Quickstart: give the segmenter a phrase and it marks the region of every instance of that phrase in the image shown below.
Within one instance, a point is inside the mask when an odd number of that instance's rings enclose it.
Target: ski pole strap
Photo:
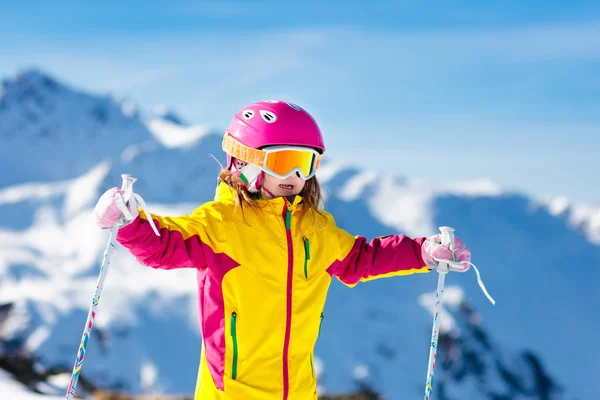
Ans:
[[[465,262],[474,268],[479,286],[490,302],[494,305],[496,303],[492,296],[488,292],[481,278],[480,272],[476,266],[476,265],[470,262]],[[448,270],[454,270],[458,271],[464,268],[461,262],[439,259],[436,258],[434,259],[440,263],[446,263],[454,268]]]
[[[142,210],[145,214],[154,232],[157,236],[161,236],[159,232],[150,213],[147,211],[147,207],[142,197],[139,194],[131,192],[133,193],[126,194],[127,199],[121,197],[117,202],[117,206],[123,214],[124,218],[129,222],[135,219],[133,215],[138,205]],[[134,200],[130,201],[132,197]]]
[[[140,206],[140,207],[147,217],[148,221],[150,224],[153,230],[157,236],[161,236],[156,226],[151,215],[147,210],[146,204],[145,203],[143,199],[140,195],[136,193],[132,193],[132,195]]]
[[[481,278],[480,272],[479,271],[477,267],[473,263],[469,262],[469,265],[473,266],[474,269],[476,273],[477,279],[477,281],[481,289],[488,299],[494,306],[496,302],[488,292]]]

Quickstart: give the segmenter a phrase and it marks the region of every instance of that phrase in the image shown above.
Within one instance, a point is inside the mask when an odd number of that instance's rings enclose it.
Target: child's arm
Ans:
[[[161,235],[157,237],[143,211],[129,224],[118,230],[117,241],[131,252],[140,264],[160,269],[189,268],[206,268],[206,258],[220,251],[221,244],[219,238],[224,229],[221,217],[215,210],[209,207],[201,207],[192,214],[179,217],[163,217],[150,214]]]
[[[392,276],[426,272],[430,271],[421,255],[421,247],[426,238],[413,238],[403,235],[394,235],[373,239],[369,244],[365,237],[359,236],[355,237],[343,230],[335,226],[335,223],[331,217],[331,224],[333,231],[330,231],[338,245],[339,255],[336,260],[328,269],[330,274],[337,277],[340,281],[349,286],[353,286],[362,281]]]

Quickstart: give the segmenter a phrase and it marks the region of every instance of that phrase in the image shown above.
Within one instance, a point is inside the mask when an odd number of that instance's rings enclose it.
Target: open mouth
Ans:
[[[292,185],[288,185],[280,184],[279,187],[285,190],[293,190],[294,186]]]

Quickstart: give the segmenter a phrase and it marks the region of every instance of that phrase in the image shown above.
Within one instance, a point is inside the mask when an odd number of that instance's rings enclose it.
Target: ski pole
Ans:
[[[66,400],[70,400],[73,398],[85,355],[86,349],[88,344],[96,314],[96,310],[99,303],[104,283],[110,262],[110,256],[115,247],[116,237],[118,226],[114,226],[110,231],[109,239],[105,250],[98,278],[96,289],[92,300],[87,319],[85,324],[81,341],[73,368],[71,379],[67,389]],[[124,193],[125,204],[133,194],[133,184],[137,179],[127,174],[122,175],[122,189]]]
[[[440,321],[443,303],[443,296],[445,281],[445,276],[449,268],[445,268],[445,272],[438,269],[438,280],[436,296],[435,312],[433,322],[432,335],[430,345],[430,351],[424,400],[430,400],[432,392],[434,372],[436,364],[437,349],[438,343]],[[452,252],[454,252],[454,229],[450,227],[444,226],[439,228],[442,235],[441,239],[442,245],[449,245]],[[453,255],[453,259],[455,262],[454,255]]]

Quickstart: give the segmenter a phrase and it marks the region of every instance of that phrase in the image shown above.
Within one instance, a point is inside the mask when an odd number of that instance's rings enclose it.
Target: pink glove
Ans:
[[[428,267],[432,269],[434,268],[439,269],[440,265],[439,261],[453,261],[453,256],[452,252],[448,247],[441,244],[441,233],[428,238],[423,244],[421,249],[422,257]],[[464,242],[457,237],[455,237],[455,246],[454,255],[456,262],[452,264],[448,264],[450,271],[465,272],[470,268],[471,254]],[[456,263],[462,264],[462,268],[459,268]]]
[[[96,220],[96,224],[101,228],[105,229],[117,226],[121,227],[127,224],[137,217],[138,214],[137,205],[133,195],[126,206],[123,196],[125,191],[115,187],[106,191],[99,199],[94,209],[94,215]]]

